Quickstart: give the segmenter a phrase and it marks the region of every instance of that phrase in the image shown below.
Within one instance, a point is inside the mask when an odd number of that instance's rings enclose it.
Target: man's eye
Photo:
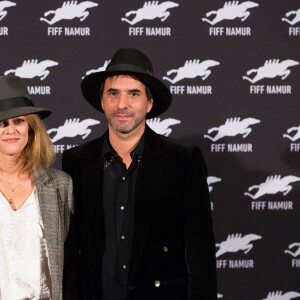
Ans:
[[[134,96],[139,96],[139,92],[132,92],[131,95]]]
[[[6,122],[4,121],[0,121],[0,127],[5,127],[6,126]]]

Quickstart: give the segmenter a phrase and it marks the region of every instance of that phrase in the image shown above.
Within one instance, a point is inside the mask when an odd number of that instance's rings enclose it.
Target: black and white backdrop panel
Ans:
[[[169,86],[173,96],[173,103],[170,109],[158,118],[149,120],[148,124],[158,133],[177,139],[186,144],[195,144],[201,147],[208,166],[209,175],[207,179],[210,190],[216,240],[218,277],[218,298],[233,300],[286,300],[300,298],[300,156],[300,2],[296,0],[270,0],[240,1],[202,0],[146,1],[136,0],[120,1],[110,0],[76,1],[0,0],[0,50],[1,55],[0,74],[17,74],[25,79],[35,104],[53,109],[53,114],[45,121],[57,154],[56,168],[61,168],[61,154],[66,149],[85,142],[98,136],[107,129],[104,117],[87,104],[81,95],[80,82],[86,74],[104,69],[115,50],[121,47],[137,47],[153,60],[155,75]]]

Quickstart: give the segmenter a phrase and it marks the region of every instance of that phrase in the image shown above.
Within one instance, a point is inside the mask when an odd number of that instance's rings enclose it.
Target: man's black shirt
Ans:
[[[128,272],[133,231],[134,224],[133,223],[135,188],[136,186],[138,171],[141,166],[142,153],[144,144],[143,136],[137,146],[131,154],[132,162],[128,169],[114,150],[109,142],[107,134],[102,153],[103,160],[104,176],[103,202],[104,208],[106,241],[105,242],[105,249],[102,262],[102,281],[103,295],[102,300],[121,300],[125,299],[128,292],[127,288],[128,276]]]

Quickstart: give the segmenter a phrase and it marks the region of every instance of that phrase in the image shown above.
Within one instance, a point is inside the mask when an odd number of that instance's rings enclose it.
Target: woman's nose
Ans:
[[[16,131],[16,127],[13,122],[9,122],[7,126],[3,129],[5,129],[5,132],[10,133],[14,133]]]

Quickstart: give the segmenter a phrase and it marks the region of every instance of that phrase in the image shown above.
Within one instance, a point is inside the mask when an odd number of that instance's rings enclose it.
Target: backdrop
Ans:
[[[158,118],[149,120],[147,124],[159,133],[177,139],[186,144],[195,144],[201,146],[208,168],[208,177],[217,249],[218,287],[219,298],[234,300],[279,299],[286,300],[300,298],[300,237],[299,233],[300,193],[300,87],[299,83],[300,75],[300,2],[296,0],[266,0],[244,1],[198,0],[150,1],[132,0],[122,1],[110,0],[76,1],[0,0],[0,47],[1,55],[0,74],[17,74],[25,79],[30,93],[36,105],[53,108],[53,114],[45,121],[57,154],[56,168],[61,168],[61,155],[64,150],[97,137],[106,130],[106,121],[102,115],[85,102],[80,89],[81,80],[87,74],[104,69],[114,52],[121,47],[136,47],[152,58],[155,73],[170,89],[173,95],[173,103],[170,109]]]

